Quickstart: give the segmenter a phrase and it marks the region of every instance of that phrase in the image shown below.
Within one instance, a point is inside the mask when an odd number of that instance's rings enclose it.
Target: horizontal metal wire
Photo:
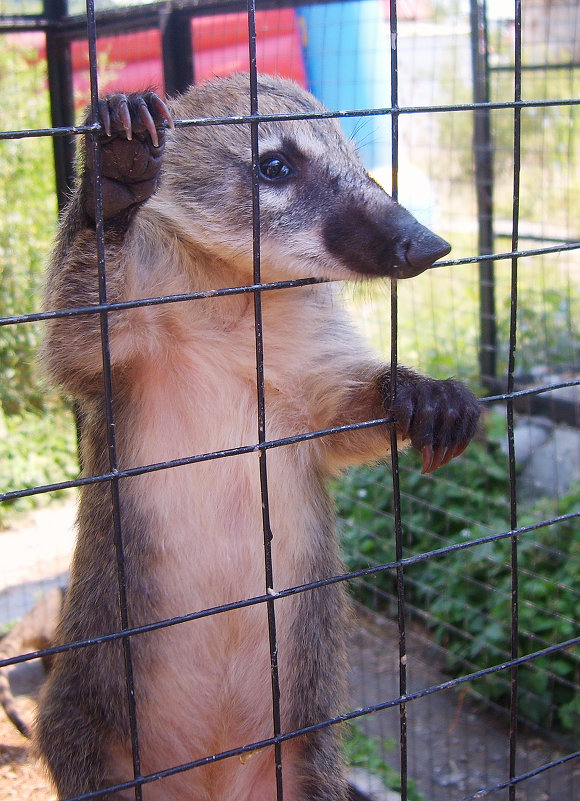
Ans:
[[[88,476],[0,493],[0,502],[11,501],[24,497],[80,487],[121,478],[127,478],[226,457],[243,455],[295,444],[340,433],[365,429],[395,422],[394,416],[390,416],[367,421],[305,432],[304,433],[253,444],[188,456],[158,463],[154,463]],[[539,394],[580,385],[580,379],[572,379],[565,381],[480,398],[479,403],[490,403]]]
[[[234,115],[222,117],[179,119],[174,120],[175,127],[198,126],[235,125],[267,122],[311,120],[335,118],[366,117],[408,114],[442,113],[480,110],[484,109],[495,110],[521,108],[544,108],[580,105],[580,98],[561,98],[556,99],[509,101],[495,101],[475,103],[463,103],[415,106],[387,107],[373,109],[365,108],[361,109],[277,114]],[[88,125],[47,128],[0,131],[0,140],[30,138],[48,136],[53,137],[84,134],[94,132],[104,132],[103,125],[96,123]]]
[[[88,476],[0,493],[0,502],[15,500],[19,498],[80,487],[102,482],[132,477],[212,460],[258,452],[299,443],[340,433],[365,429],[395,422],[395,418],[391,416],[362,422],[327,428],[254,444],[189,456],[157,463],[151,463],[121,470]],[[492,403],[520,397],[536,395],[556,390],[580,385],[580,378],[571,380],[480,398],[480,403]]]
[[[545,764],[537,768],[516,776],[512,779],[482,788],[474,793],[459,799],[459,801],[473,801],[490,795],[500,790],[505,789],[531,779],[547,771],[558,767],[580,757],[580,750],[574,752],[559,759]]]
[[[307,278],[224,288],[148,298],[104,304],[97,304],[66,309],[0,317],[0,326],[36,322],[82,315],[99,314],[105,311],[118,311],[164,304],[211,298],[278,289],[293,288],[331,282],[330,279],[318,278]],[[496,261],[558,253],[580,249],[580,240],[562,242],[561,244],[524,250],[500,252],[456,259],[442,260],[429,269],[478,263],[482,261]]]
[[[253,284],[236,287],[230,287],[164,296],[158,296],[135,300],[86,306],[0,318],[0,326],[13,324],[55,319],[91,314],[99,314],[105,311],[117,311],[173,303],[243,294],[258,291],[268,291],[274,289],[283,289],[307,286],[322,283],[328,283],[327,279],[315,278],[305,278],[267,283]]]
[[[574,61],[569,62],[559,62],[540,64],[532,64],[522,65],[518,68],[523,72],[533,72],[557,70],[569,70],[580,69],[580,62]],[[500,64],[496,65],[490,64],[488,67],[489,71],[494,73],[505,72],[513,73],[514,67],[513,65]]]
[[[294,436],[216,451],[180,458],[159,463],[151,464],[60,482],[0,494],[0,502],[42,493],[84,486],[97,483],[131,477],[206,461],[228,457],[255,453],[277,447],[285,446],[322,437],[328,435],[368,428],[394,422],[394,416],[308,432]]]
[[[533,395],[537,395],[554,390],[557,390],[580,385],[580,379],[571,379],[563,382],[546,384],[538,387],[533,387],[495,395],[491,396],[487,396],[478,400],[483,403],[491,403]]]

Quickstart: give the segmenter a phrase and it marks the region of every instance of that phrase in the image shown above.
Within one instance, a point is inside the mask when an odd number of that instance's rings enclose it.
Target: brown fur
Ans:
[[[240,294],[109,313],[119,469],[256,443],[257,438],[255,340],[252,296]],[[120,489],[130,626],[136,626],[265,593],[261,498],[256,452],[122,479]],[[252,283],[251,129],[243,124],[181,128],[169,135],[158,188],[148,202],[111,215],[106,224],[108,300],[114,302]],[[142,772],[147,774],[273,736],[266,607],[262,604],[132,637]],[[260,188],[262,281],[304,277],[350,278],[364,270],[336,249],[341,236],[351,251],[367,248],[368,273],[397,274],[394,240],[372,223],[365,241],[358,218],[354,230],[344,209],[396,217],[398,208],[365,173],[334,120],[261,123],[260,152],[291,150],[300,179],[280,186],[263,182]],[[383,416],[390,383],[388,371],[361,342],[337,304],[331,283],[262,293],[267,440]],[[133,778],[121,648],[119,643],[73,650],[58,656],[41,704],[36,737],[62,798]],[[275,591],[332,576],[342,572],[325,479],[348,464],[383,458],[388,451],[388,432],[382,427],[275,448],[267,455]],[[342,583],[276,600],[283,732],[328,720],[344,709],[347,603]],[[59,637],[64,643],[120,630],[110,488],[106,482],[84,488],[78,518],[79,536]],[[87,475],[108,471],[98,315],[63,318],[50,324],[43,354],[52,377],[83,405],[83,458]],[[143,786],[145,801],[275,801],[273,748],[266,748],[245,759],[234,757]],[[98,303],[95,236],[85,175],[64,218],[47,282],[47,307],[61,309]],[[340,755],[337,725],[282,744],[284,797],[288,801],[345,801],[347,794]],[[177,119],[249,113],[247,77],[240,76],[196,87],[171,105]],[[286,81],[264,78],[260,84],[260,112],[294,113],[321,109],[313,97]],[[455,384],[443,408],[457,407],[449,421],[436,408],[437,426],[456,429],[458,441],[469,440],[477,414],[474,398]],[[398,383],[417,403],[429,380],[402,369]],[[412,438],[433,410],[409,409]],[[133,797],[128,792],[106,794],[107,801]],[[456,420],[472,417],[465,429]]]

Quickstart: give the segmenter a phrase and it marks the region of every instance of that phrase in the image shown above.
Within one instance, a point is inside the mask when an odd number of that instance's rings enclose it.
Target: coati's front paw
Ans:
[[[399,379],[396,395],[393,403],[384,402],[388,412],[395,417],[398,431],[402,440],[410,439],[412,446],[423,454],[422,474],[432,472],[463,452],[476,432],[480,415],[479,403],[471,391],[463,384],[452,379],[438,380],[414,375],[411,380]]]
[[[101,148],[101,168],[104,218],[109,219],[127,209],[145,201],[155,192],[165,143],[165,122],[173,129],[173,123],[170,112],[161,98],[153,92],[128,94],[115,94],[99,100],[99,116],[105,133],[100,136]],[[92,220],[95,216],[95,186],[94,151],[89,140],[86,147],[85,170],[83,177],[84,209]]]

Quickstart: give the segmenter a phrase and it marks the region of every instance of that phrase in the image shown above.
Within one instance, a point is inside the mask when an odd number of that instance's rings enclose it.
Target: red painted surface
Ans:
[[[119,91],[135,91],[151,88],[161,90],[163,86],[163,73],[161,53],[161,36],[158,29],[121,35],[99,38],[97,42],[100,93]],[[247,14],[239,13],[191,19],[194,54],[194,72],[196,82],[249,69]],[[260,72],[277,74],[294,79],[304,87],[306,82],[299,27],[294,9],[259,11],[256,15],[257,47],[257,65]],[[84,107],[89,102],[89,62],[87,41],[72,42],[73,81],[76,107]],[[45,37],[40,33],[14,34],[12,41],[37,53],[39,61],[46,58]]]
[[[196,81],[249,70],[247,14],[241,13],[192,19],[194,55],[195,59],[194,66]],[[306,87],[306,77],[302,53],[300,31],[294,9],[283,9],[257,12],[256,17],[257,66],[259,72],[276,74],[291,78]]]

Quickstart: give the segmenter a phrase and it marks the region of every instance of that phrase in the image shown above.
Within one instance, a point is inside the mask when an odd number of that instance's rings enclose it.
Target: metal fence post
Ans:
[[[68,0],[44,0],[44,13],[49,24],[46,30],[46,47],[47,67],[51,112],[51,123],[53,127],[64,127],[74,125],[74,100],[72,63],[70,39],[59,35],[59,22],[68,15]],[[75,151],[74,136],[53,136],[53,145],[58,206],[60,211],[64,207],[74,181],[74,161]]]
[[[493,151],[489,108],[475,108],[474,115],[473,150],[474,155],[478,224],[478,251],[481,256],[493,253],[494,247],[493,216]],[[479,263],[480,309],[480,346],[479,357],[481,382],[484,386],[496,376],[497,345],[494,267],[493,260],[483,258]],[[471,12],[471,42],[474,104],[488,103],[490,99],[487,36],[487,21],[486,0],[470,0]]]
[[[162,53],[165,93],[170,97],[184,92],[194,81],[193,51],[192,40],[191,19],[190,15],[180,13],[177,9],[167,8],[161,8],[159,18],[159,22],[162,38]]]

